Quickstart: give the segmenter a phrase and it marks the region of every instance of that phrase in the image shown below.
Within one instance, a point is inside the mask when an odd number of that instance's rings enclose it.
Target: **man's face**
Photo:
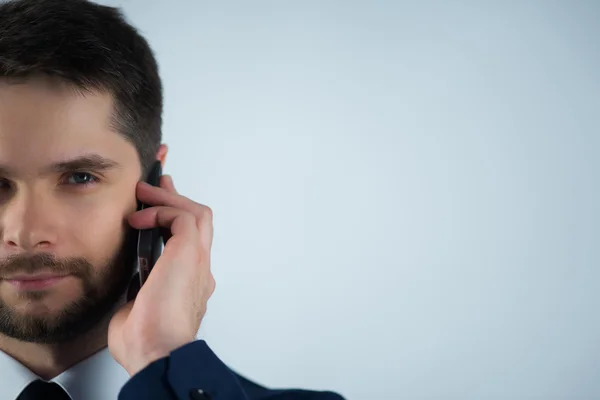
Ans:
[[[89,330],[111,311],[126,289],[133,271],[132,246],[134,237],[124,218],[136,208],[135,186],[142,172],[135,147],[109,128],[112,101],[109,94],[82,95],[67,87],[45,78],[36,78],[17,84],[0,81],[0,333],[26,342],[55,343],[67,341]],[[23,280],[43,273],[66,276],[43,285],[28,283]]]

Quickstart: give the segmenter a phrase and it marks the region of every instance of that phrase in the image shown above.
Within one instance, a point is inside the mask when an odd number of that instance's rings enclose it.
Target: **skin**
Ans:
[[[159,188],[140,183],[141,168],[135,147],[122,136],[110,129],[109,120],[113,104],[108,93],[79,94],[66,85],[41,75],[18,85],[0,81],[0,315],[4,320],[0,334],[0,349],[19,361],[42,378],[50,379],[108,345],[111,354],[132,376],[153,361],[194,340],[215,285],[210,269],[210,256],[213,234],[211,209],[177,193],[171,177],[164,175]],[[134,301],[126,303],[124,280],[130,272],[128,236],[132,228],[144,229],[158,226],[169,229],[171,234],[152,273]],[[7,279],[16,273],[43,271],[71,274],[46,289],[34,292],[19,290]],[[57,163],[74,159],[83,155],[99,156],[115,165],[104,169],[97,166],[74,170],[69,166],[60,170],[48,168]],[[164,163],[168,147],[161,145],[156,157]],[[152,206],[136,213],[136,198]],[[64,310],[79,310],[69,321]],[[68,336],[67,325],[77,333]],[[52,262],[39,256],[49,256]]]

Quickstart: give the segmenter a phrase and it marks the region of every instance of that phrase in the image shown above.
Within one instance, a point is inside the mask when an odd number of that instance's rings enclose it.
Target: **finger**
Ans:
[[[198,219],[199,228],[200,240],[208,249],[212,248],[213,239],[214,235],[213,216],[211,208],[206,207],[205,212],[204,210],[205,216]]]
[[[160,186],[171,193],[177,194],[178,193],[174,186],[173,180],[171,176],[169,175],[162,175],[161,178],[160,182]]]
[[[162,206],[148,208],[134,213],[129,216],[128,220],[131,226],[136,229],[149,229],[159,227],[169,229],[172,236],[181,235],[196,235],[198,231],[195,216],[189,212],[178,208]]]
[[[166,174],[161,176],[160,181],[160,186],[171,193],[176,194],[178,194],[174,187],[173,182],[173,181],[170,175]],[[163,239],[163,244],[166,245],[167,241],[170,239],[171,235],[170,231],[167,229],[163,228],[162,230],[161,228],[161,235]]]
[[[198,221],[202,221],[206,219],[212,224],[213,215],[212,210],[208,207],[198,203],[184,196],[174,193],[169,192],[165,188],[153,186],[141,181],[138,185],[137,195],[140,201],[151,206],[165,206],[183,209],[195,215]]]
[[[151,206],[167,206],[185,209],[191,212],[200,205],[188,198],[175,193],[170,192],[167,188],[152,186],[145,182],[139,182],[137,189],[137,196],[140,201]]]

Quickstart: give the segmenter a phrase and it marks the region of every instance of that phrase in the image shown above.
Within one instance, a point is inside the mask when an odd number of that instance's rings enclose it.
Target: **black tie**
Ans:
[[[31,383],[24,389],[16,400],[71,400],[70,396],[66,393],[64,389],[56,383],[52,382],[47,382],[40,380],[36,380]]]

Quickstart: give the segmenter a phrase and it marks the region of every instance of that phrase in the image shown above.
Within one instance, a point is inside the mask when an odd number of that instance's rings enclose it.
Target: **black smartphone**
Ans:
[[[138,230],[137,253],[137,271],[139,274],[139,283],[140,287],[144,284],[156,262],[162,253],[163,243],[162,230],[158,228]],[[160,186],[160,178],[162,174],[162,166],[160,161],[156,161],[149,173],[146,182],[154,186]],[[146,204],[139,202],[138,207],[138,211],[150,207]]]

